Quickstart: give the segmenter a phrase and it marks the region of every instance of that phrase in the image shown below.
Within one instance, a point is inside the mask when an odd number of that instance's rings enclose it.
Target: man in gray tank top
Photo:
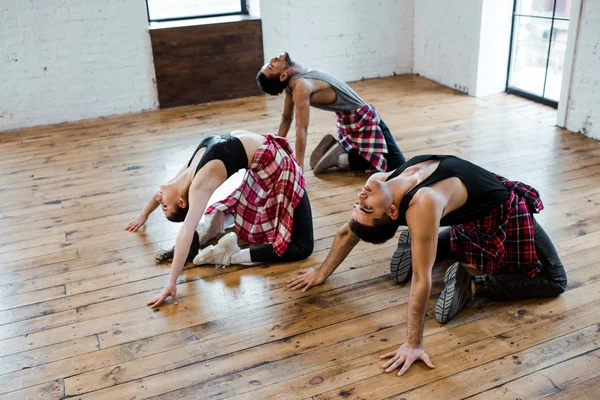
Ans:
[[[327,111],[335,112],[337,117],[337,138],[330,134],[326,135],[311,154],[310,165],[314,173],[318,174],[332,167],[366,171],[366,173],[391,171],[402,165],[406,161],[389,130],[373,106],[367,103],[344,82],[320,70],[309,70],[292,61],[287,52],[273,58],[259,71],[257,77],[258,84],[265,93],[277,95],[285,91],[285,103],[278,134],[286,138],[295,112],[296,116],[296,158],[303,169],[307,134],[311,106]]]

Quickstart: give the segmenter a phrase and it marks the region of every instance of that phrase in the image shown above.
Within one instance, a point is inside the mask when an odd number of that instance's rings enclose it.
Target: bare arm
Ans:
[[[437,207],[434,200],[430,198],[420,199],[420,204],[414,205],[414,213],[407,213],[407,223],[410,228],[412,238],[411,249],[413,274],[408,306],[407,337],[406,342],[408,346],[416,347],[422,344],[424,320],[432,284],[431,278],[432,270],[436,255],[437,241],[440,220],[443,207]]]
[[[295,156],[299,163],[300,167],[304,170],[304,160],[307,136],[307,132],[310,116],[310,96],[311,92],[309,88],[305,86],[297,85],[293,94],[293,102],[295,107],[296,121],[295,130],[296,128],[295,145]]]
[[[185,264],[190,248],[194,233],[203,215],[211,195],[226,179],[226,172],[223,166],[218,170],[213,163],[217,161],[211,161],[204,166],[197,175],[197,179],[198,184],[192,184],[188,195],[189,201],[189,209],[181,229],[176,240],[174,256],[171,267],[169,281],[162,294],[156,297],[147,304],[153,308],[161,304],[167,297],[172,296],[174,304],[177,304],[176,293],[176,286],[177,280]]]
[[[285,92],[285,96],[284,107],[279,128],[278,135],[282,137],[287,137],[291,123],[293,119],[294,110],[294,106],[292,94],[290,90],[286,88]]]
[[[158,193],[155,193],[154,195],[148,203],[136,218],[126,226],[125,230],[129,231],[134,232],[144,225],[147,220],[149,216],[160,204],[156,200]]]
[[[314,286],[321,284],[331,275],[344,260],[360,240],[350,229],[349,223],[345,223],[337,232],[330,250],[322,266],[318,269],[311,268],[307,270],[300,271],[300,276],[288,280],[288,288],[295,290],[303,288],[303,292]]]
[[[160,204],[158,202],[155,198],[159,195],[156,192],[154,195],[142,211],[141,214],[148,216],[158,208]]]
[[[439,225],[444,206],[443,201],[437,198],[431,189],[425,188],[419,191],[411,203],[407,212],[407,222],[412,237],[411,246],[413,277],[409,296],[407,330],[406,342],[396,351],[386,354],[381,358],[392,358],[383,365],[389,373],[404,363],[398,375],[403,375],[413,362],[419,359],[423,360],[429,367],[434,368],[422,346],[424,321],[431,290],[431,273],[435,260]]]
[[[125,230],[134,232],[138,230],[147,220],[150,214],[156,210],[160,205],[156,199],[159,193],[155,193],[148,203],[136,218],[130,223],[126,226]],[[174,179],[180,175],[188,166],[184,165],[177,174]]]

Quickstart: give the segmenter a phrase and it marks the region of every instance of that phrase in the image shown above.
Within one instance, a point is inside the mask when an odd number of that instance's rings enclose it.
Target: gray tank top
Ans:
[[[311,101],[311,106],[327,111],[331,111],[335,112],[340,111],[348,111],[355,110],[366,104],[362,98],[345,83],[323,71],[317,70],[312,70],[308,72],[296,75],[290,78],[290,83],[296,79],[303,78],[319,80],[323,81],[330,85],[336,94],[336,98],[335,102],[328,104],[313,104]]]

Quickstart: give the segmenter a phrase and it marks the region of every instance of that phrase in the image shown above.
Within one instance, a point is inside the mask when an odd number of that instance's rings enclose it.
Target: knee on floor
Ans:
[[[565,292],[567,285],[567,281],[566,277],[562,279],[555,281],[554,282],[552,286],[552,295],[554,296],[558,296]]]
[[[297,261],[302,260],[308,258],[312,253],[314,248],[314,244],[312,241],[311,243],[307,243],[307,244],[302,246],[298,246],[298,250],[299,250],[296,254],[295,260],[293,261]]]

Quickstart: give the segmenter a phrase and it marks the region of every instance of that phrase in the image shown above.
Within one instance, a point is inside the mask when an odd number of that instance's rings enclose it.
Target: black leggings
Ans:
[[[304,259],[310,256],[313,252],[314,244],[311,206],[306,191],[298,206],[294,209],[293,218],[293,229],[290,241],[286,250],[282,256],[278,256],[274,250],[272,244],[263,245],[249,249],[252,262],[273,262],[296,261]]]
[[[386,143],[388,152],[385,156],[387,161],[387,171],[392,171],[398,168],[405,163],[406,160],[396,143],[387,125],[381,120],[379,125],[382,130]],[[372,168],[372,166],[368,161],[358,154],[357,149],[352,149],[348,154],[348,159],[351,170],[355,170],[366,171]]]
[[[487,274],[475,277],[476,295],[499,301],[538,297],[554,297],[560,295],[566,289],[567,281],[566,273],[554,246],[552,242],[542,227],[534,219],[534,239],[537,256],[542,264],[542,269],[540,274],[533,279],[523,273],[515,272],[502,273],[493,275]],[[449,229],[441,231],[438,237],[438,257],[444,257],[450,255],[450,238]]]

